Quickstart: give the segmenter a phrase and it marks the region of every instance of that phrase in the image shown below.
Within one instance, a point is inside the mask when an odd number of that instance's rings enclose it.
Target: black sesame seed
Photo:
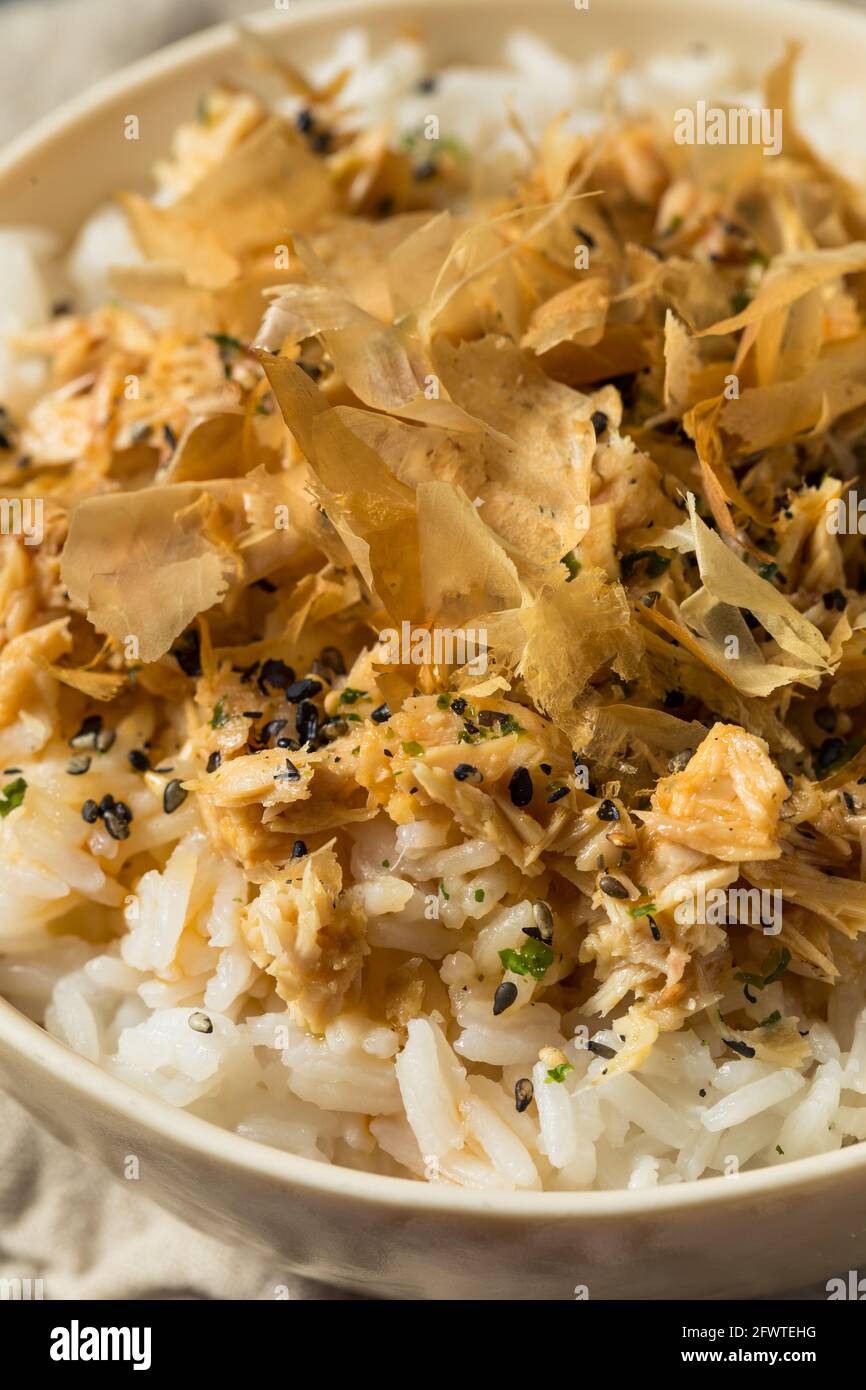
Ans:
[[[281,690],[287,690],[294,682],[295,674],[291,667],[280,659],[268,658],[263,662],[257,681],[260,692],[264,695],[268,695],[268,687]]]
[[[857,804],[853,796],[848,791],[842,791],[843,799],[847,809],[852,814],[856,813],[857,808]]]
[[[163,809],[166,814],[171,814],[179,808],[187,798],[188,792],[182,785],[179,779],[172,779],[165,787],[163,795]]]
[[[537,934],[538,939],[549,945],[553,938],[554,920],[550,906],[545,900],[541,899],[532,903],[532,914],[534,923],[534,930]],[[529,934],[533,929],[524,929],[525,934]]]
[[[515,1106],[518,1113],[523,1113],[528,1107],[532,1101],[534,1096],[534,1087],[532,1081],[528,1078],[521,1078],[516,1081],[514,1089],[515,1099]]]
[[[412,171],[413,179],[417,182],[422,182],[434,178],[438,172],[438,166],[434,160],[428,159],[419,163],[414,166]]]
[[[557,802],[568,794],[568,788],[564,786],[559,788],[554,789],[546,798],[547,804],[549,804]]]
[[[215,749],[208,757],[206,768],[207,773],[213,773],[218,769],[222,761],[221,752]]]
[[[605,412],[601,411],[595,411],[591,417],[591,423],[597,437],[605,432],[608,426],[608,418]]]
[[[454,769],[454,778],[460,782],[469,782],[474,785],[479,785],[483,779],[483,775],[477,767],[467,763],[460,763]]]
[[[242,712],[242,716],[247,719],[254,720],[261,718],[263,711],[261,710],[246,710]]]
[[[313,137],[311,144],[312,149],[319,154],[326,154],[330,151],[333,137],[330,131],[325,130],[316,133]]]
[[[650,914],[647,914],[647,919],[651,934],[653,938],[657,942],[661,940],[661,933],[655,920]]]
[[[301,744],[311,743],[315,741],[319,730],[319,711],[315,705],[305,700],[298,705],[296,717],[296,734]]]
[[[666,709],[681,708],[685,703],[685,694],[680,690],[674,689],[666,692],[664,698],[663,704]]]
[[[214,1030],[212,1021],[203,1011],[195,1011],[188,1016],[188,1025],[192,1030],[202,1034],[211,1034]]]
[[[299,859],[305,857],[308,853],[308,849],[306,843],[301,839],[296,839],[293,844],[290,857],[293,859]]]
[[[100,815],[104,815],[108,811],[115,809],[115,800],[111,794],[106,793],[100,801],[98,809]]]
[[[792,775],[788,773],[783,774],[783,779],[789,792],[793,792],[794,788],[794,779]]]
[[[301,745],[296,739],[285,737],[281,737],[276,740],[276,747],[279,748],[289,749],[293,751],[298,751]],[[339,761],[339,758],[335,758],[335,761]]]
[[[269,594],[274,594],[277,590],[277,586],[270,580],[266,578],[263,578],[254,582],[250,587],[258,588]]]
[[[532,800],[534,788],[529,770],[522,765],[516,769],[509,780],[508,789],[512,803],[519,808],[528,805]]]
[[[450,707],[452,711],[460,717],[462,717],[467,707],[467,701],[461,697],[456,697],[451,703]]]
[[[619,899],[629,899],[629,891],[621,881],[608,874],[603,874],[599,880],[599,887],[604,894]]]
[[[641,596],[640,601],[642,605],[647,607],[652,608],[661,596],[660,591],[650,591]]]
[[[540,763],[539,765],[540,771],[546,775],[550,775],[552,771],[552,766],[548,763]]]
[[[504,981],[497,986],[494,994],[493,1009],[494,1016],[498,1016],[504,1012],[513,1005],[518,995],[517,986],[511,981]]]
[[[163,435],[166,442],[172,452],[175,450],[177,443],[177,437],[173,429],[168,423],[163,426]]]
[[[616,1050],[607,1045],[596,1042],[590,1038],[586,1045],[588,1051],[609,1061],[617,1056]]]
[[[82,819],[89,824],[94,824],[99,819],[100,813],[99,807],[95,800],[91,799],[87,799],[83,804],[81,810]]]
[[[299,780],[301,775],[296,766],[286,757],[285,764],[285,770],[279,773],[275,774],[275,780],[283,780],[290,781]]]
[[[106,829],[112,838],[119,841],[124,840],[129,837],[129,826],[127,820],[119,816],[116,808],[105,811],[103,815],[103,821]]]
[[[96,737],[102,728],[103,721],[101,715],[90,715],[84,719],[80,728],[69,740],[69,746],[79,749],[96,747]]]
[[[273,719],[264,724],[260,731],[260,741],[263,745],[268,743],[271,739],[277,736],[287,725],[288,721],[284,719]]]
[[[433,75],[426,75],[420,79],[416,84],[416,91],[420,94],[432,94],[437,89],[437,78]]]
[[[98,752],[103,753],[109,751],[116,741],[116,731],[112,729],[104,728],[96,735],[95,746]]]
[[[731,1050],[743,1057],[748,1058],[754,1057],[756,1053],[755,1049],[743,1042],[737,1040],[723,1039],[726,1046]]]
[[[292,682],[285,690],[285,698],[289,703],[298,704],[313,697],[321,691],[323,687],[320,681],[307,678]]]
[[[150,761],[146,754],[142,751],[137,749],[129,750],[128,757],[129,762],[134,771],[144,772],[150,770]]]
[[[370,716],[374,723],[379,724],[384,723],[389,721],[391,717],[390,705],[386,702],[378,706],[372,711]]]
[[[699,1091],[699,1095],[701,1098],[705,1098],[707,1094],[706,1089],[702,1088]]]
[[[296,125],[299,131],[306,134],[312,130],[315,124],[315,119],[313,113],[307,108],[303,108],[296,114]]]
[[[126,823],[131,822],[134,818],[131,808],[124,801],[117,801],[111,809],[114,815]]]
[[[604,799],[599,805],[596,812],[597,818],[603,821],[610,822],[615,822],[620,820],[620,813],[614,801],[610,799]]]
[[[87,772],[91,765],[91,757],[87,754],[79,754],[70,759],[66,766],[66,772],[70,775],[76,776],[81,775]]]

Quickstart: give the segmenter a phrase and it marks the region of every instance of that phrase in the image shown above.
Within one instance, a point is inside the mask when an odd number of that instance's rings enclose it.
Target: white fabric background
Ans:
[[[0,1094],[0,1278],[43,1278],[45,1299],[135,1299],[139,1298],[270,1299],[277,1285],[287,1285],[295,1299],[343,1299],[349,1296],[292,1276],[250,1252],[201,1235],[158,1208],[128,1185],[108,1176],[37,1129],[19,1106]],[[95,80],[140,56],[221,19],[235,18],[256,7],[256,0],[137,0],[134,5],[111,0],[17,0],[0,6],[0,143]],[[790,1298],[824,1298],[824,1288],[791,1292]]]

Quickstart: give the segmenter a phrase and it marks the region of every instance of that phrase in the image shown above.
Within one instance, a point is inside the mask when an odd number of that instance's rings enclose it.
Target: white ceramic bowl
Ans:
[[[764,1295],[845,1272],[866,1258],[866,1145],[753,1173],[640,1192],[480,1194],[334,1168],[258,1145],[137,1092],[69,1051],[0,1000],[0,1081],[45,1127],[119,1176],[128,1154],[139,1158],[142,1190],[204,1230],[277,1254],[287,1267],[333,1283],[385,1296],[469,1299],[567,1299],[585,1285],[591,1298],[659,1299]],[[620,45],[642,54],[697,40],[720,43],[751,64],[772,61],[788,35],[805,39],[805,67],[828,84],[857,85],[866,66],[866,16],[831,4],[792,0],[594,0],[588,11],[577,10],[571,0],[370,0],[292,0],[290,13],[270,13],[260,25],[296,64],[324,50],[341,27],[362,23],[379,44],[407,23],[424,30],[438,61],[495,62],[502,37],[513,27],[530,27],[574,57]],[[172,47],[105,82],[16,141],[0,162],[0,223],[45,224],[67,237],[117,187],[142,183],[178,121],[188,117],[198,94],[217,78],[237,72],[235,31],[225,25]],[[133,113],[140,119],[141,141],[123,140],[123,116]]]

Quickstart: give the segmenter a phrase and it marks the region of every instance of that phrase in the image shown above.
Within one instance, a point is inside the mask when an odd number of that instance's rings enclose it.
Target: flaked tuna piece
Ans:
[[[684,768],[658,782],[649,812],[640,813],[653,841],[666,840],[727,862],[775,859],[781,854],[778,838],[780,808],[788,793],[782,775],[769,756],[766,742],[736,726],[715,724]]]
[[[341,1011],[345,999],[358,979],[368,948],[365,937],[365,917],[358,903],[342,892],[342,870],[332,849],[325,848],[308,858],[301,881],[290,882],[274,879],[264,885],[256,900],[244,911],[241,927],[253,961],[274,978],[279,996],[286,1001],[291,1015],[299,1024],[319,1033]]]

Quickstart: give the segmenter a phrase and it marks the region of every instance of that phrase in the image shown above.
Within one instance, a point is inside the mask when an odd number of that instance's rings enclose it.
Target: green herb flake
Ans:
[[[214,332],[206,335],[209,338],[217,345],[221,352],[235,352],[240,353],[245,351],[244,345],[239,339],[227,334]]]
[[[436,704],[438,710],[444,710],[449,709],[452,697],[449,693],[442,693],[437,698]]]
[[[481,889],[476,889],[474,893],[474,900],[479,903],[483,903],[485,900],[485,890]]]
[[[352,705],[361,699],[369,700],[371,698],[368,692],[350,687],[346,687],[341,691],[339,703]]]
[[[631,552],[622,557],[621,568],[623,578],[627,579],[631,577],[637,564],[643,560],[647,560],[646,573],[648,578],[656,578],[663,574],[669,567],[671,563],[671,557],[666,557],[653,550],[644,549]]]
[[[439,891],[446,902],[450,900],[450,893],[446,889],[443,882],[439,882]]]
[[[403,752],[409,756],[417,757],[418,756],[423,756],[425,750],[421,744],[414,740],[402,742],[402,746]]]
[[[537,981],[541,981],[555,958],[553,950],[542,941],[530,937],[520,951],[508,948],[499,951],[499,958],[505,969],[522,976],[529,975]]]
[[[576,557],[573,551],[570,551],[561,558],[561,562],[566,568],[569,576],[566,582],[570,582],[577,577],[580,572],[582,567],[580,562]]]
[[[779,980],[790,964],[791,952],[783,946],[780,950],[772,952],[764,963],[765,969],[769,967],[769,973],[765,974],[763,982],[766,986]]]
[[[571,1063],[565,1062],[549,1069],[545,1078],[544,1084],[559,1083],[564,1082],[566,1075],[574,1069]]]
[[[780,1010],[775,1010],[760,1022],[760,1028],[771,1028],[780,1022],[782,1016]]]
[[[14,809],[22,805],[27,787],[27,782],[23,777],[19,777],[2,788],[2,801],[0,801],[0,817],[4,818]]]
[[[776,1151],[779,1155],[784,1156],[784,1150],[777,1143],[776,1147]]]
[[[230,717],[225,708],[225,702],[223,698],[220,698],[214,707],[213,713],[210,722],[210,728],[215,729],[223,727],[228,721]]]
[[[762,563],[758,565],[758,572],[761,578],[769,582],[773,580],[779,573],[779,566],[774,562]]]
[[[633,918],[638,918],[646,916],[656,912],[656,906],[654,902],[649,902],[629,909],[629,915]]]

